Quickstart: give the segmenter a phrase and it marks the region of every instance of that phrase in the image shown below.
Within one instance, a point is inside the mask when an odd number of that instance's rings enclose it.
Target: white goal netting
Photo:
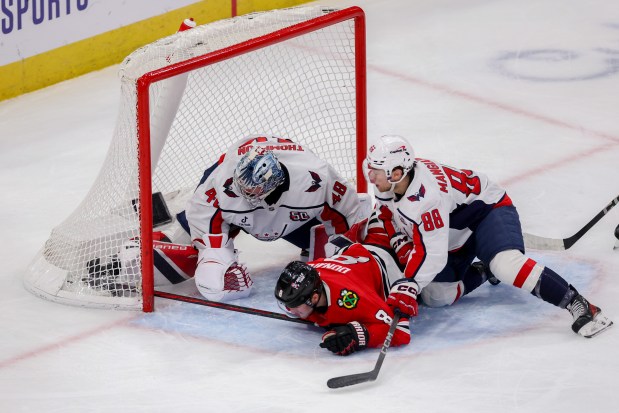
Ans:
[[[30,267],[25,279],[26,288],[38,295],[56,301],[83,306],[140,309],[143,303],[142,276],[144,272],[139,254],[141,242],[140,195],[145,180],[151,180],[153,193],[162,193],[173,216],[181,211],[203,174],[228,148],[230,144],[245,136],[259,134],[281,136],[306,145],[331,164],[355,186],[357,182],[357,143],[359,132],[358,103],[359,93],[358,65],[365,63],[358,59],[355,20],[351,17],[325,27],[312,28],[312,23],[339,11],[318,6],[309,6],[246,15],[196,27],[159,40],[135,51],[120,65],[121,99],[115,132],[101,172],[83,202],[66,220],[52,230],[50,237]],[[153,82],[148,92],[151,169],[140,164],[138,132],[141,126],[137,110],[139,78],[154,72],[171,73],[171,77]],[[300,35],[281,41],[282,30],[306,25],[311,28]],[[262,39],[258,48],[251,46],[255,39]],[[241,54],[235,45],[245,45]]]

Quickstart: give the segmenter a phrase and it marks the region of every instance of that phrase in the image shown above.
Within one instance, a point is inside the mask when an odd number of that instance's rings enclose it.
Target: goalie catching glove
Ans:
[[[419,290],[418,284],[413,280],[406,278],[402,278],[402,279],[395,281],[392,286],[388,297],[387,298],[387,304],[396,311],[399,311],[402,315],[407,317],[416,316],[418,312],[417,294]]]
[[[357,351],[365,349],[369,341],[369,334],[365,326],[356,321],[354,321],[343,325],[337,326],[323,334],[320,346],[321,348],[325,348],[338,355],[345,356]]]
[[[226,234],[206,235],[203,240],[204,245],[199,245],[198,262],[194,278],[199,292],[207,299],[213,301],[227,301],[245,297],[249,295],[253,282],[245,265],[237,263],[238,253],[234,248],[232,240]]]

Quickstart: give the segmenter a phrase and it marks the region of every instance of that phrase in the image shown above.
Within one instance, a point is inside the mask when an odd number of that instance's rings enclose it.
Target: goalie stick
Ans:
[[[169,293],[155,290],[154,292],[154,296],[170,299],[187,302],[195,304],[243,313],[287,321],[305,324],[309,324],[313,325],[313,323],[307,320],[288,317],[284,314],[258,309],[219,302],[198,298]]]
[[[552,250],[559,251],[568,249],[576,243],[587,232],[609,212],[613,207],[619,203],[619,195],[611,200],[609,204],[604,207],[599,213],[582,228],[572,236],[564,239],[558,239],[548,238],[526,233],[523,234],[526,248],[545,250]]]
[[[400,318],[400,315],[397,311],[391,323],[391,324],[385,340],[382,347],[374,369],[368,372],[336,377],[332,378],[327,381],[327,386],[332,389],[344,387],[366,382],[374,381],[377,378],[393,336]]]

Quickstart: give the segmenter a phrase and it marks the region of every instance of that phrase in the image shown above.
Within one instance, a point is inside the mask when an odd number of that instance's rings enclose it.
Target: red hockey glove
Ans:
[[[389,296],[387,298],[387,304],[396,311],[397,310],[404,316],[410,317],[418,314],[417,294],[419,287],[415,281],[407,278],[403,278],[398,280],[392,285]]]
[[[354,321],[344,325],[337,326],[323,334],[320,346],[321,348],[325,348],[338,355],[345,356],[357,351],[365,349],[369,341],[369,334],[365,326],[358,322]]]
[[[397,232],[390,239],[390,243],[398,258],[399,263],[403,266],[407,264],[409,256],[414,249],[414,244],[410,240],[407,235]]]

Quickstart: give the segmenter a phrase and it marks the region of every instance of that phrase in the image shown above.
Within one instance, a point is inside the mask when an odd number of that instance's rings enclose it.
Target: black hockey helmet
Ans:
[[[289,308],[294,308],[308,302],[315,292],[320,292],[322,287],[322,283],[319,275],[316,269],[309,265],[300,261],[293,261],[286,266],[280,275],[276,284],[274,294],[278,302]]]

